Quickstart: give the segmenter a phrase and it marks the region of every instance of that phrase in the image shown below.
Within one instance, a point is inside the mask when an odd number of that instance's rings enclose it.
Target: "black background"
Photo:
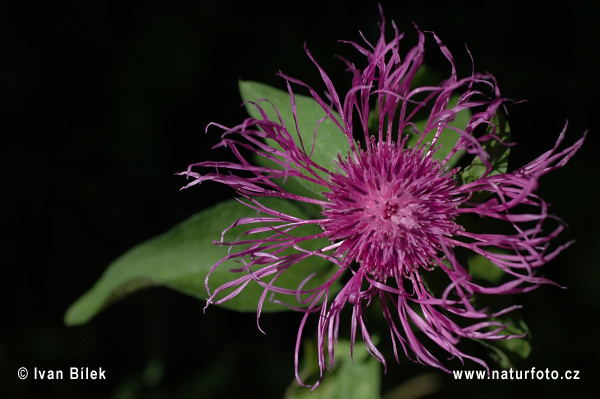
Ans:
[[[179,397],[221,398],[248,395],[264,398],[279,398],[293,377],[293,354],[298,314],[263,315],[264,336],[256,330],[255,315],[238,314],[213,307],[204,315],[201,302],[166,289],[155,288],[127,298],[79,328],[63,326],[64,310],[95,283],[108,263],[134,245],[160,233],[194,213],[233,194],[215,184],[180,192],[184,179],[173,175],[191,163],[212,157],[210,148],[218,139],[218,132],[204,136],[204,128],[211,120],[232,126],[245,117],[237,90],[237,79],[257,80],[283,88],[283,81],[274,74],[280,70],[323,89],[317,72],[302,50],[304,42],[342,91],[350,80],[336,54],[363,60],[338,38],[359,41],[359,30],[375,41],[379,14],[376,1],[245,2],[233,1],[89,1],[5,4],[0,11],[0,162],[3,192],[0,198],[2,323],[0,343],[0,397],[31,397],[148,398]],[[580,370],[580,381],[465,382],[405,361],[389,370],[383,381],[384,392],[417,373],[431,373],[440,386],[429,398],[530,396],[557,397],[589,397],[594,390],[600,354],[595,323],[600,315],[598,245],[599,233],[597,136],[598,96],[599,7],[593,0],[574,0],[557,7],[521,1],[457,2],[435,1],[382,1],[385,15],[407,33],[406,48],[416,43],[412,20],[423,30],[434,30],[452,51],[463,76],[470,72],[469,47],[477,70],[493,72],[505,97],[528,101],[509,108],[513,139],[518,142],[511,163],[518,167],[552,146],[566,119],[570,122],[567,138],[569,145],[590,129],[585,146],[567,167],[542,178],[539,192],[571,227],[561,240],[576,239],[577,243],[544,268],[544,273],[569,289],[546,286],[518,298],[533,335],[533,352],[522,368]],[[35,381],[30,378],[33,367],[58,370],[84,366],[106,369],[107,381]],[[443,59],[430,47],[430,63],[448,68]],[[28,381],[16,378],[21,366],[31,369]]]

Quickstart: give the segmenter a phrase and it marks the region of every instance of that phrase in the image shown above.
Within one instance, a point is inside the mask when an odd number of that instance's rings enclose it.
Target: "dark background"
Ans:
[[[273,75],[279,70],[313,84],[321,81],[302,48],[304,42],[342,91],[350,79],[336,53],[362,60],[348,45],[337,43],[338,38],[359,41],[358,29],[376,41],[379,13],[376,2],[104,1],[3,4],[0,11],[0,167],[3,175],[0,208],[2,271],[0,286],[2,297],[0,349],[0,397],[176,398],[280,397],[293,377],[293,354],[298,314],[263,315],[264,336],[257,331],[254,314],[237,314],[213,307],[204,315],[201,302],[166,289],[154,288],[125,299],[81,327],[65,327],[62,322],[65,309],[97,281],[107,264],[132,246],[162,232],[192,214],[233,194],[214,185],[180,192],[184,179],[173,175],[192,162],[207,159],[219,133],[204,135],[204,126],[213,120],[231,126],[245,117],[237,90],[237,79],[257,80],[283,88],[283,81]],[[599,209],[597,147],[598,94],[599,8],[594,0],[574,0],[557,7],[521,1],[457,2],[435,1],[382,1],[385,14],[407,33],[406,48],[416,43],[412,20],[423,30],[434,30],[453,52],[463,76],[471,71],[466,43],[479,70],[494,73],[504,96],[527,102],[509,108],[513,138],[520,144],[513,152],[512,165],[519,166],[551,147],[567,118],[571,122],[566,141],[571,144],[589,128],[587,143],[567,167],[542,178],[539,192],[571,227],[561,240],[576,239],[577,243],[544,268],[545,274],[569,289],[546,286],[518,298],[533,335],[533,352],[522,368],[580,370],[580,381],[454,382],[450,376],[404,361],[383,378],[384,392],[418,373],[431,372],[440,387],[428,398],[468,397],[592,397],[600,358],[596,322],[600,316],[598,233]],[[32,381],[31,369],[63,369],[86,366],[107,369],[107,381]],[[430,47],[430,63],[448,68],[441,57]],[[21,366],[30,368],[30,378],[23,382],[16,377]]]

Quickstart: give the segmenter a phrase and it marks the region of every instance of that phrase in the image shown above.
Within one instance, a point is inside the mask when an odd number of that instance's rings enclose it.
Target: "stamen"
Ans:
[[[364,270],[383,282],[389,277],[400,277],[420,266],[426,267],[441,249],[439,241],[443,235],[451,236],[457,228],[455,222],[457,202],[453,190],[455,186],[450,177],[446,176],[438,162],[430,157],[423,157],[419,152],[403,149],[398,144],[384,142],[372,145],[369,151],[359,153],[359,161],[355,162],[352,156],[340,164],[340,173],[334,174],[331,180],[332,190],[326,194],[331,206],[325,208],[323,214],[326,218],[323,227],[333,241],[344,241],[336,251],[336,256],[356,259]]]

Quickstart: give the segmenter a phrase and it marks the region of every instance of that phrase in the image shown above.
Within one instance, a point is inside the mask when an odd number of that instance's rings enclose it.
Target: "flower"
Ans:
[[[564,223],[548,213],[548,204],[535,193],[540,176],[566,164],[582,144],[584,136],[567,149],[558,149],[566,133],[564,128],[553,148],[524,166],[508,173],[504,156],[511,145],[504,140],[500,115],[504,102],[493,75],[474,73],[459,80],[451,52],[434,33],[429,33],[451,66],[450,78],[436,85],[415,86],[418,72],[423,66],[425,34],[416,27],[419,42],[402,58],[398,49],[402,36],[393,23],[393,39],[385,41],[385,21],[382,16],[379,40],[374,44],[348,42],[368,60],[363,70],[344,59],[352,77],[351,89],[341,97],[326,73],[306,50],[321,75],[328,93],[325,99],[303,81],[279,74],[286,80],[295,124],[267,113],[268,99],[252,103],[261,118],[250,118],[232,128],[214,124],[225,130],[219,145],[230,148],[238,162],[207,161],[193,164],[181,174],[193,179],[185,188],[208,181],[229,185],[245,200],[239,200],[257,212],[257,216],[238,220],[231,227],[248,225],[248,229],[236,242],[220,242],[231,246],[229,255],[211,268],[211,273],[227,259],[242,260],[241,276],[211,291],[206,280],[210,297],[206,303],[221,303],[237,295],[251,281],[265,288],[258,305],[258,316],[269,292],[292,296],[305,305],[293,308],[304,313],[298,333],[295,360],[297,380],[302,384],[298,370],[300,343],[308,316],[318,313],[318,354],[321,381],[325,369],[333,363],[342,310],[351,307],[351,346],[355,343],[358,329],[371,355],[385,364],[384,356],[375,345],[367,328],[364,311],[378,298],[398,362],[400,349],[412,360],[448,371],[447,367],[422,343],[424,337],[461,361],[466,357],[488,369],[486,362],[457,348],[461,338],[488,340],[510,339],[521,336],[504,332],[506,325],[497,318],[519,306],[494,311],[476,306],[474,296],[522,293],[551,282],[535,272],[571,243],[550,247],[550,242],[564,230]],[[347,143],[348,152],[339,153],[332,169],[313,160],[314,147],[307,148],[297,132],[299,118],[292,84],[306,88],[325,115],[317,124],[330,121]],[[277,286],[278,279],[299,262],[317,256],[335,264],[335,271],[325,283],[305,289],[311,275],[294,289]],[[511,278],[495,285],[474,281],[460,255],[466,253],[483,257]],[[277,197],[320,209],[316,216],[303,218],[289,215],[267,205],[263,198]],[[299,194],[284,183],[293,178],[321,191],[318,195]],[[445,275],[445,289],[437,292],[425,282],[433,271]],[[316,250],[305,249],[304,243],[325,238],[329,243]],[[476,232],[464,223],[472,215],[484,220]],[[458,114],[470,111],[467,124],[457,127],[453,123]],[[293,233],[308,225],[318,226],[319,233],[304,235]],[[246,157],[248,151],[266,161],[255,167]],[[468,154],[471,165],[454,166],[460,154]],[[503,225],[501,232],[481,230],[494,224],[490,220]],[[450,145],[442,139],[451,132],[457,139]],[[545,231],[548,219],[556,220],[556,227]],[[195,168],[212,168],[213,172],[199,173]],[[319,139],[314,132],[314,146],[319,146]],[[336,283],[343,285],[339,292],[333,289]]]

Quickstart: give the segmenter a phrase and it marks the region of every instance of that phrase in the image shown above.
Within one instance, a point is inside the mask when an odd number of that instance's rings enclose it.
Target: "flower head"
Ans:
[[[548,244],[563,230],[563,223],[547,213],[547,203],[535,193],[539,177],[565,164],[581,146],[583,138],[568,148],[559,150],[565,131],[561,133],[554,147],[523,167],[508,173],[505,158],[499,167],[498,158],[511,144],[504,141],[499,113],[504,103],[493,75],[474,73],[459,80],[451,53],[434,33],[430,33],[450,65],[450,77],[437,85],[417,86],[417,72],[422,68],[426,34],[417,29],[418,43],[402,58],[398,49],[402,37],[395,26],[391,41],[384,39],[385,24],[382,20],[378,42],[364,45],[350,42],[368,61],[363,69],[345,60],[353,78],[351,89],[341,97],[329,77],[306,50],[320,72],[328,92],[325,99],[308,85],[285,74],[294,122],[284,121],[278,110],[268,114],[269,99],[252,103],[259,115],[231,128],[218,125],[225,131],[219,145],[231,148],[238,162],[199,162],[181,174],[193,179],[186,187],[211,180],[228,185],[246,199],[241,202],[257,211],[257,217],[239,219],[233,226],[249,225],[247,232],[231,245],[230,255],[213,267],[213,271],[228,259],[241,259],[244,265],[237,270],[242,276],[211,291],[208,303],[221,303],[238,294],[250,282],[258,283],[265,289],[258,305],[258,315],[269,292],[291,296],[305,305],[293,308],[304,313],[296,347],[296,371],[298,376],[298,352],[306,320],[313,312],[318,314],[318,346],[321,374],[333,360],[342,309],[351,308],[350,336],[353,346],[359,329],[369,353],[385,364],[367,329],[364,311],[377,298],[388,326],[397,361],[401,347],[407,358],[448,371],[446,366],[426,348],[431,341],[454,357],[471,359],[487,368],[485,361],[462,352],[457,346],[462,338],[493,340],[515,338],[503,331],[506,326],[495,318],[518,306],[494,311],[477,307],[472,299],[475,295],[523,293],[549,281],[535,272],[571,243],[553,247]],[[336,265],[330,279],[314,288],[305,288],[312,275],[294,289],[277,286],[278,279],[305,258],[324,258]],[[306,88],[322,110],[322,118],[314,126],[312,147],[303,142],[292,84]],[[333,168],[315,161],[314,151],[320,144],[317,127],[326,122],[334,125],[347,148],[338,154]],[[471,278],[461,255],[466,253],[483,257],[510,277],[497,285],[484,284]],[[266,204],[265,197],[278,197],[320,210],[309,217],[302,218],[286,214]],[[467,229],[469,214],[482,219],[484,229],[496,222],[502,225],[501,232]],[[445,275],[445,289],[436,292],[425,282],[432,271]],[[288,180],[293,178],[311,188],[314,196],[289,189]],[[254,167],[241,150],[249,150],[264,161]],[[305,235],[295,233],[308,224],[319,227],[317,233]],[[328,239],[319,249],[308,249],[306,242]],[[472,162],[467,165],[455,164],[463,153]],[[459,114],[469,116],[461,127],[454,124]],[[548,218],[556,220],[555,227],[546,232]],[[442,139],[451,133],[456,138],[450,145]],[[213,172],[195,172],[196,168],[212,168]],[[342,282],[339,292],[332,287]]]

